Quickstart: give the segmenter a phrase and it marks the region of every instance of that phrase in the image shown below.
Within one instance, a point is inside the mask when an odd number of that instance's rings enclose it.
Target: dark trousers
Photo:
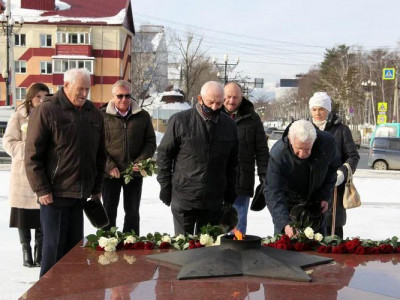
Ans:
[[[103,203],[109,219],[109,225],[104,229],[107,230],[116,226],[116,221],[121,189],[122,186],[123,190],[123,199],[125,215],[123,228],[123,232],[134,230],[138,236],[140,233],[140,220],[139,211],[141,198],[143,178],[141,177],[135,177],[127,184],[124,183],[124,177],[118,178],[105,178],[103,184],[102,191]]]
[[[43,232],[43,254],[40,274],[40,278],[83,238],[84,233],[83,228],[83,213],[82,204],[80,201],[72,200],[75,204],[73,206],[63,207],[59,207],[52,205],[41,205],[40,212],[41,223]]]
[[[212,210],[194,209],[193,208],[187,209],[183,209],[173,205],[172,202],[171,209],[173,216],[175,235],[184,234],[186,233],[191,234],[199,234],[201,227],[207,225],[208,223],[211,225],[219,225],[223,213],[221,209],[216,211]]]

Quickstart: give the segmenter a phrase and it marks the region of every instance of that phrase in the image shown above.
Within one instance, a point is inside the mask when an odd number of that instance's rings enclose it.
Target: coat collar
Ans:
[[[117,111],[115,108],[114,102],[111,99],[107,104],[105,112],[108,114],[116,116],[117,115]],[[143,110],[142,109],[137,103],[137,102],[131,99],[131,114],[136,114]]]

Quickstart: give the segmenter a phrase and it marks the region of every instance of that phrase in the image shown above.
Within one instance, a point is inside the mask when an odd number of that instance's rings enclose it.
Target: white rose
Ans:
[[[214,242],[212,237],[207,234],[201,234],[200,237],[200,243],[205,246],[208,247],[208,246],[212,246]]]
[[[105,251],[107,252],[111,252],[116,251],[116,247],[115,246],[111,244],[107,244],[104,248]]]
[[[105,248],[108,243],[108,238],[102,237],[100,237],[99,242],[99,246],[103,248]]]
[[[127,244],[134,243],[136,242],[136,238],[134,236],[130,235],[124,240],[124,245]]]
[[[28,124],[29,123],[25,123],[21,125],[21,131],[25,133],[27,132]]]
[[[308,239],[313,239],[314,237],[314,232],[312,228],[308,227],[304,230],[304,233]]]
[[[116,247],[118,243],[119,242],[117,238],[113,237],[109,239],[109,244]]]
[[[179,234],[179,235],[175,237],[176,242],[177,241],[181,240],[185,240],[185,236],[183,234]]]
[[[321,233],[317,233],[314,235],[314,239],[319,242],[321,242],[323,239],[323,235]]]
[[[162,242],[166,242],[170,244],[171,244],[171,237],[169,235],[165,235],[163,236],[162,236],[161,240]]]

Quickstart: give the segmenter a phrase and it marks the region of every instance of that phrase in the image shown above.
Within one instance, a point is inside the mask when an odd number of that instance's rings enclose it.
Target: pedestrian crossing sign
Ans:
[[[378,115],[377,118],[377,124],[382,124],[387,122],[387,115]]]
[[[395,78],[395,68],[383,68],[383,72],[382,76],[383,80],[394,80]]]

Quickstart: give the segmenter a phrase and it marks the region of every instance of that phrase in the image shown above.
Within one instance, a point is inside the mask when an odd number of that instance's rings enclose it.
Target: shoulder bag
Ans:
[[[347,167],[348,171],[348,175],[347,180],[345,184],[345,188],[343,198],[343,206],[345,209],[349,209],[358,207],[361,205],[361,201],[360,196],[353,182],[353,175],[352,170],[349,164],[345,163],[344,165]]]

